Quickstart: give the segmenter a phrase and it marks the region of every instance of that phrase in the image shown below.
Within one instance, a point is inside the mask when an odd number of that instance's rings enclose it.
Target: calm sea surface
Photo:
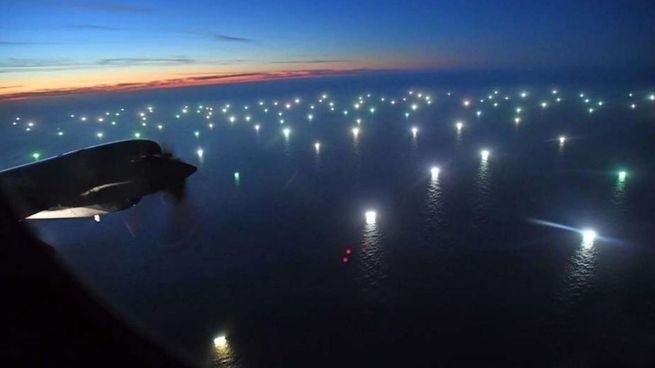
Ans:
[[[98,225],[89,219],[29,223],[41,237],[55,247],[60,258],[95,292],[154,338],[184,357],[211,365],[245,367],[288,366],[460,366],[482,358],[492,365],[531,366],[652,366],[655,358],[655,101],[649,100],[650,89],[637,86],[523,85],[458,85],[415,76],[366,76],[48,99],[0,105],[0,162],[3,168],[34,161],[33,152],[42,158],[96,144],[140,136],[170,146],[176,156],[200,168],[188,181],[186,202],[178,206],[162,194],[149,195],[129,210],[105,216]],[[580,230],[593,228],[598,235],[592,244],[584,243]],[[227,346],[214,347],[213,338],[226,335]],[[376,210],[376,222],[367,225],[364,213]],[[433,165],[441,169],[437,178],[430,175]],[[490,150],[487,161],[480,159],[482,149]]]

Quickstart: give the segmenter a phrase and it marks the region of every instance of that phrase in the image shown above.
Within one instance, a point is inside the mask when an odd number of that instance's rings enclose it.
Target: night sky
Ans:
[[[65,90],[84,91],[219,83],[355,72],[366,70],[467,70],[589,68],[648,68],[655,65],[655,5],[650,1],[461,1],[345,1],[314,2],[305,0],[273,1],[22,1],[2,0],[2,21],[0,25],[0,98]]]

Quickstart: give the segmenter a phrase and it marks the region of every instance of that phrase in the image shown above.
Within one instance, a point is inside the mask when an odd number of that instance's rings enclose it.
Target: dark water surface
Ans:
[[[160,194],[151,195],[129,210],[105,216],[98,225],[90,219],[32,222],[38,234],[56,248],[59,256],[96,292],[159,341],[185,357],[208,364],[243,367],[288,366],[460,366],[482,358],[492,365],[531,366],[651,366],[655,361],[655,102],[647,99],[651,91],[637,86],[449,85],[422,78],[367,76],[49,99],[0,105],[2,168],[33,161],[31,154],[38,151],[42,158],[91,145],[139,136],[169,144],[179,157],[200,167],[188,180],[188,202],[179,208]],[[579,230],[592,227],[600,235],[592,245],[584,247]],[[364,211],[377,210],[376,224],[365,224]],[[215,349],[213,338],[225,334],[228,346]],[[432,165],[441,167],[438,180],[429,176]],[[492,153],[485,163],[479,156],[483,147]],[[355,140],[351,131],[360,118],[360,133]],[[575,229],[540,225],[539,219]],[[617,177],[618,170],[628,171],[624,182]],[[454,124],[460,120],[465,124],[459,135]],[[282,133],[284,126],[292,129],[287,140]],[[316,140],[322,143],[318,154],[313,147]],[[562,146],[558,141],[560,134],[568,137]],[[354,109],[360,95],[365,103]],[[139,112],[147,116],[144,127]],[[411,126],[419,128],[413,139]]]

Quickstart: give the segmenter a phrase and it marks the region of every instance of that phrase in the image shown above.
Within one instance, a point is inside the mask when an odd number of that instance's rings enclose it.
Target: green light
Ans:
[[[134,136],[136,139],[140,139],[141,138],[141,134],[139,132],[135,132],[134,135]]]
[[[240,183],[240,176],[239,172],[234,172],[233,176],[234,176],[235,185],[239,185]]]
[[[628,173],[625,171],[620,171],[618,174],[618,181],[620,182],[624,182],[626,180],[627,176]]]
[[[35,153],[31,153],[33,154],[31,155],[34,160],[39,160],[40,156],[40,153],[36,152],[33,152]]]

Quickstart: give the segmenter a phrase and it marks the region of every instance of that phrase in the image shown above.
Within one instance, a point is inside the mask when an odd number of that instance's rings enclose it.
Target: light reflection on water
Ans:
[[[462,133],[460,129],[459,128],[456,132],[456,136],[455,145],[456,150],[459,151],[462,147]]]
[[[443,208],[442,191],[438,176],[430,178],[427,190],[426,203],[426,216],[425,216],[428,232],[437,232],[443,221]]]
[[[584,294],[588,289],[593,278],[597,257],[597,246],[587,246],[581,243],[572,258],[566,271],[565,283],[560,296],[561,301],[568,307],[574,305]]]
[[[383,297],[384,293],[381,283],[386,277],[384,257],[384,251],[382,247],[382,243],[383,237],[376,223],[365,223],[363,231],[361,245],[361,257],[358,258],[359,262],[357,266],[358,270],[358,278],[361,284],[362,289],[365,296],[372,299],[377,300]]]
[[[478,227],[489,221],[486,217],[488,212],[491,198],[490,179],[490,172],[488,159],[482,159],[478,168],[475,181],[475,192],[473,200],[474,202],[474,216],[475,220],[473,223],[475,227]]]
[[[237,355],[228,341],[224,345],[218,346],[213,346],[212,362],[212,366],[224,368],[235,367],[239,367],[238,362]]]
[[[621,180],[617,180],[614,188],[612,201],[619,216],[622,216],[626,210],[625,202],[626,190],[626,182]]]

